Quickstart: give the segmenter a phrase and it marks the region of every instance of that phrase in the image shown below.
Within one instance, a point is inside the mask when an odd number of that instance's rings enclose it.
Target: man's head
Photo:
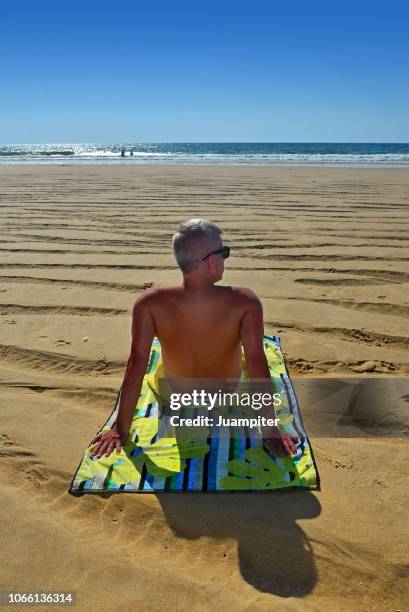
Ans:
[[[224,269],[224,260],[222,254],[213,254],[212,252],[224,247],[221,237],[222,231],[216,224],[201,218],[195,218],[182,223],[173,237],[173,251],[178,264],[184,274],[199,274],[204,276],[215,282],[222,278]]]

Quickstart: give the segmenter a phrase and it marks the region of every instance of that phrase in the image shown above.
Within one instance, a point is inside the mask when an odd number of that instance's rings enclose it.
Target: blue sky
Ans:
[[[0,143],[122,142],[256,141],[349,142],[409,142],[409,9],[407,1],[281,1],[240,0],[140,1],[69,0],[39,1],[1,0],[0,13]]]

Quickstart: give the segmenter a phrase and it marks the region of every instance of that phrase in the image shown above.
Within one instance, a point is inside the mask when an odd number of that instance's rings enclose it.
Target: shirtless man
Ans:
[[[129,433],[136,404],[139,398],[143,378],[146,372],[153,338],[157,336],[161,344],[162,357],[167,379],[239,379],[241,375],[241,346],[243,345],[247,370],[251,379],[267,379],[274,392],[263,344],[264,329],[262,304],[253,291],[247,288],[215,285],[222,279],[224,270],[224,259],[229,256],[230,248],[224,245],[221,238],[222,230],[216,225],[203,219],[192,219],[181,224],[173,239],[173,252],[183,275],[183,283],[179,286],[146,289],[137,299],[133,307],[131,350],[123,382],[117,419],[111,430],[96,435],[91,443],[97,443],[91,454],[98,457],[110,455],[115,448],[119,452]],[[270,427],[268,437],[263,434],[265,446],[275,454],[284,455],[297,452],[294,443],[298,440],[275,428]],[[269,407],[269,416],[274,417],[273,408]]]

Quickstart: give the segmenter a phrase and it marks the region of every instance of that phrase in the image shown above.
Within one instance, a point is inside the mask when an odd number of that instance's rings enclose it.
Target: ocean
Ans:
[[[398,144],[386,143],[145,143],[117,143],[115,144],[38,144],[0,145],[0,164],[32,163],[39,164],[188,164],[245,164],[262,165],[266,164],[375,167],[409,167],[409,143]],[[125,157],[121,156],[121,149],[125,149]]]

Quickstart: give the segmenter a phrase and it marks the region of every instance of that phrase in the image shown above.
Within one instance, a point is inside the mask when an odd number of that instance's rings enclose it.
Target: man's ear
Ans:
[[[216,255],[212,254],[206,259],[209,261],[209,267],[210,267],[214,268],[216,263]]]
[[[214,255],[211,255],[205,259],[204,262],[205,263],[207,268],[210,268],[211,267],[211,263],[210,261],[213,256]]]

